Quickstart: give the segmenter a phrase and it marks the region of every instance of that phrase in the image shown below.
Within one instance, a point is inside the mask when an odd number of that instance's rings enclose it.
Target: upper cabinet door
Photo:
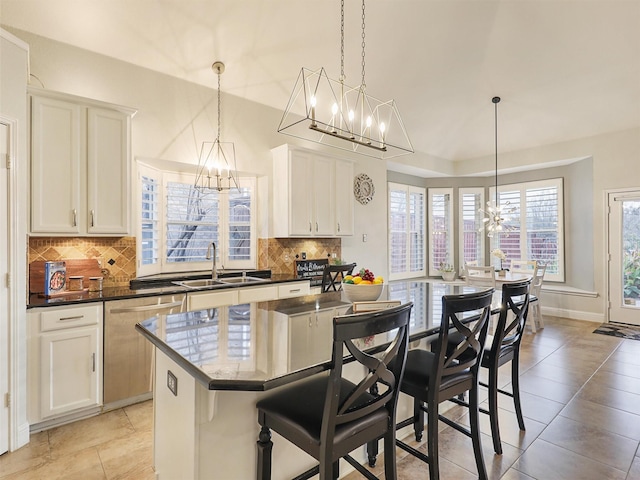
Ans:
[[[130,126],[130,116],[118,111],[89,107],[87,114],[87,227],[87,233],[92,234],[128,234],[130,221],[130,203],[131,177],[129,136]]]
[[[313,236],[315,230],[313,214],[313,189],[316,179],[313,178],[313,160],[309,154],[301,152],[295,151],[291,153],[289,160],[289,191],[290,197],[289,204],[290,208],[289,215],[289,234],[297,236]],[[285,214],[284,211],[278,214]]]
[[[335,235],[334,222],[335,224],[335,199],[334,176],[334,165],[335,161],[331,158],[322,156],[316,156],[313,166],[313,188],[309,188],[309,191],[313,192],[314,217],[313,226],[313,234],[317,236],[325,236],[329,237]]]
[[[354,180],[353,165],[351,162],[336,160],[335,165],[335,198],[336,206],[335,233],[339,236],[350,236],[354,234],[354,203],[353,184]]]
[[[32,97],[31,108],[31,231],[37,233],[58,233],[77,234],[84,230],[84,208],[81,204],[81,179],[83,171],[81,162],[84,158],[84,142],[83,119],[84,109],[79,105],[55,99]]]

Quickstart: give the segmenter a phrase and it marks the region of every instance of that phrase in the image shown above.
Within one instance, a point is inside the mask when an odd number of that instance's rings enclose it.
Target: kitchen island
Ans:
[[[255,446],[259,430],[255,404],[266,391],[329,369],[330,363],[333,317],[347,312],[351,305],[342,291],[275,301],[253,303],[154,317],[135,326],[154,345],[156,353],[154,392],[154,463],[158,479],[255,479]],[[442,295],[479,291],[476,287],[415,281],[390,283],[385,288],[381,300],[413,301],[414,305],[411,321],[411,348],[424,347],[429,337],[437,332],[440,320]],[[274,434],[273,479],[291,478],[313,465],[315,460]],[[365,340],[373,349],[387,343],[383,335]],[[411,402],[400,402],[399,415],[412,412]],[[494,296],[494,309],[499,307],[499,293]],[[365,462],[364,451],[358,457]]]

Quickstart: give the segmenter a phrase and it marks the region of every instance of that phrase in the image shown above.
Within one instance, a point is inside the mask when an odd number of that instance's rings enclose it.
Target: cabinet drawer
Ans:
[[[265,286],[267,287],[249,288],[243,288],[239,289],[238,294],[238,301],[240,304],[252,302],[268,301],[278,299],[278,288],[275,286]]]
[[[196,293],[189,293],[187,298],[188,304],[188,310],[191,311],[224,306],[234,305],[238,303],[238,290],[234,288],[218,292]]]
[[[40,330],[41,332],[98,324],[102,317],[102,303],[92,305],[88,306],[54,310],[50,308],[40,313]]]
[[[310,291],[310,283],[305,281],[305,282],[288,283],[278,286],[278,298],[288,298],[306,295],[309,295]]]

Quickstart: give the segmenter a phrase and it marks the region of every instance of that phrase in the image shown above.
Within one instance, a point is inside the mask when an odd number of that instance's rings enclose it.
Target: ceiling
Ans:
[[[640,126],[640,0],[528,0],[368,0],[366,7],[366,92],[381,99],[394,99],[416,151],[456,162],[494,153],[493,96],[499,95],[499,151],[518,150]],[[340,10],[338,0],[1,0],[0,23],[214,88],[217,80],[210,67],[217,59],[226,63],[222,91],[284,110],[301,68],[325,68],[332,78],[340,74]],[[346,46],[345,58],[346,82],[353,85],[360,83],[361,3],[355,0],[346,0],[345,26]]]

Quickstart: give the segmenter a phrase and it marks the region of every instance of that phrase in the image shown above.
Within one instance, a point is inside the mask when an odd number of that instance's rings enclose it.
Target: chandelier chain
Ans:
[[[494,127],[495,131],[495,200],[496,208],[498,205],[498,112],[497,114],[498,106],[498,102],[501,100],[497,97],[494,97],[493,101],[495,109],[495,113],[494,115],[495,119],[495,123]]]
[[[363,0],[362,3],[362,60],[362,80],[361,82],[363,90],[366,86],[365,81],[365,48],[366,44],[365,39],[365,0]]]
[[[341,68],[340,81],[344,82],[345,78],[344,67],[344,0],[341,0],[341,56],[340,60],[341,64]]]
[[[217,96],[217,138],[218,142],[220,141],[221,129],[221,73],[218,73]]]

